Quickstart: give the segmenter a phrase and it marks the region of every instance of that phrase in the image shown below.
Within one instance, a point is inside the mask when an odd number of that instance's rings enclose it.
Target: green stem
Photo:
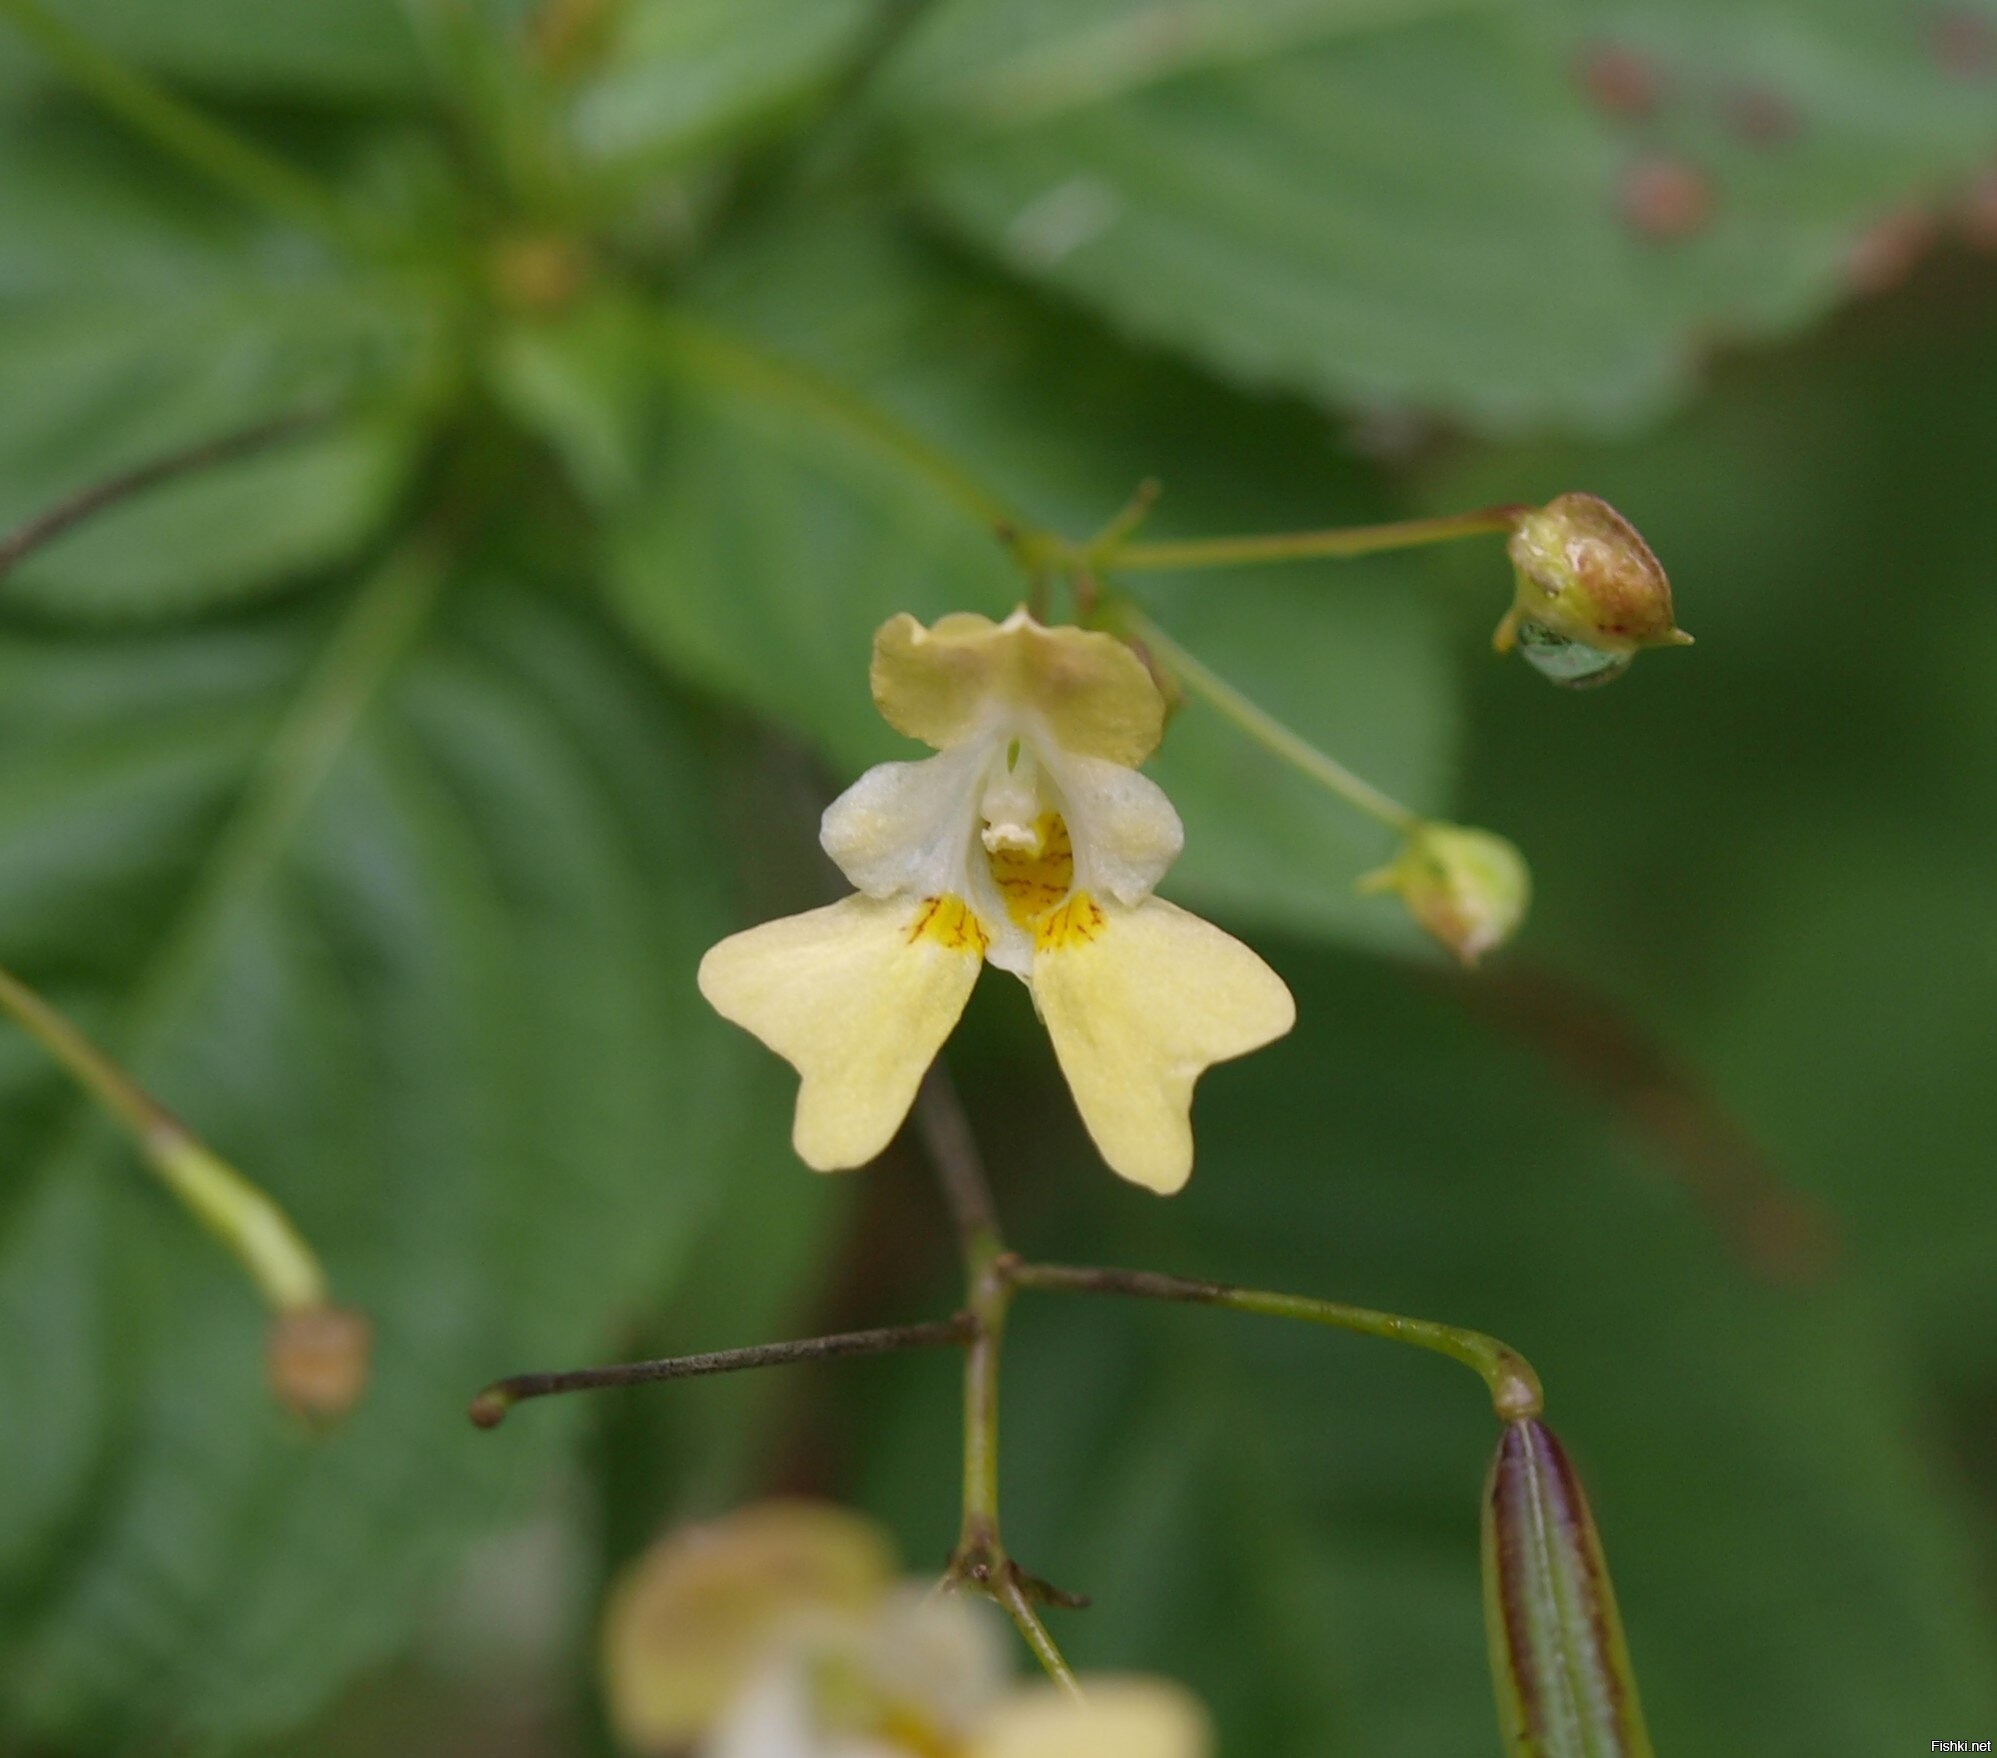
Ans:
[[[1510,533],[1525,506],[1507,503],[1456,515],[1340,529],[1119,546],[1100,559],[1102,567],[1131,572],[1183,571],[1319,558],[1350,558],[1485,535]]]
[[[1078,1703],[1085,1700],[1078,1680],[1034,1608],[1015,1571],[1008,1570],[993,1589],[994,1597],[1011,1618],[1038,1662],[1053,1682]]]
[[[963,1497],[960,1548],[966,1553],[999,1551],[999,1373],[1004,1327],[1012,1292],[1009,1282],[993,1270],[1002,1252],[995,1234],[989,1234],[973,1246],[968,1272],[972,1339],[967,1349],[964,1404]]]
[[[33,0],[0,0],[0,17],[11,21],[64,75],[111,114],[232,193],[345,245],[365,244],[373,234],[357,213],[315,180],[112,57]]]
[[[948,454],[845,385],[802,364],[763,349],[733,333],[680,309],[654,313],[658,355],[672,371],[797,411],[858,439],[880,454],[910,467],[951,503],[990,530],[1024,563],[1038,562],[1046,540],[1026,526],[1011,507]]]
[[[1156,1273],[1104,1268],[1035,1264],[1006,1260],[1000,1267],[1015,1287],[1114,1294],[1210,1306],[1303,1322],[1411,1345],[1443,1355],[1475,1371],[1489,1388],[1495,1413],[1505,1422],[1538,1416],[1544,1405],[1543,1391],[1536,1372],[1521,1354],[1494,1337],[1459,1327],[1302,1296],[1241,1288]]]
[[[0,968],[0,1006],[129,1131],[147,1164],[193,1213],[239,1260],[270,1304],[282,1312],[324,1305],[328,1292],[323,1268],[282,1209],[264,1192],[212,1152],[50,1004],[9,972]]]
[[[1419,816],[1289,728],[1208,668],[1135,607],[1125,602],[1110,607],[1105,618],[1146,649],[1180,682],[1252,738],[1363,813],[1404,835],[1423,822]]]

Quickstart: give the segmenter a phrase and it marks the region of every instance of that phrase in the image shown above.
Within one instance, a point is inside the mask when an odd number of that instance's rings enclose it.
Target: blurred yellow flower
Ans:
[[[872,672],[873,697],[890,725],[938,750],[925,761],[883,763],[865,774],[825,812],[820,839],[858,891],[842,902],[730,936],[702,960],[699,985],[711,1005],[791,1062],[802,1076],[793,1139],[800,1157],[820,1171],[857,1166],[881,1152],[907,1113],[923,1074],[959,1018],[983,962],[1026,980],[1092,1139],[1116,1173],[1164,1194],[1183,1186],[1194,1159],[1189,1113],[1194,1082],[1209,1065],[1264,1046],[1294,1024],[1294,1002],[1279,976],[1238,940],[1152,894],[1184,842],[1179,818],[1161,789],[1136,771],[1162,737],[1165,704],[1149,672],[1125,644],[1103,633],[1041,625],[1021,609],[1001,624],[971,613],[947,616],[930,628],[898,615],[876,633]]]
[[[693,1758],[1210,1758],[1211,1724],[1191,1695],[1165,1681],[1125,1678],[1088,1681],[1084,1704],[1044,1684],[1018,1685],[1007,1678],[1004,1633],[984,1604],[895,1578],[892,1554],[877,1527],[857,1514],[818,1503],[777,1500],[669,1535],[627,1569],[613,1589],[606,1615],[603,1651],[606,1702],[617,1741],[632,1754],[692,1753]]]

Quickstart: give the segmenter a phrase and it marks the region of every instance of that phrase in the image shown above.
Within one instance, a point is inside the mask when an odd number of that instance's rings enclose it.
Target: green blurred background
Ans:
[[[1000,549],[910,456],[905,434],[1046,525],[1082,535],[1154,475],[1164,536],[1317,526],[1593,490],[1646,532],[1698,641],[1599,693],[1565,695],[1485,646],[1510,591],[1500,547],[1128,583],[1177,638],[1304,732],[1415,805],[1512,835],[1534,862],[1538,904],[1517,947],[1463,979],[1352,879],[1388,852],[1381,834],[1189,705],[1156,764],[1190,835],[1166,893],[1251,937],[1298,992],[1297,1033],[1202,1086],[1196,1179],[1169,1205],[1116,1183],[1090,1154],[1023,993],[988,976],[950,1053],[1020,1249],[1244,1280],[1471,1323],[1529,1352],[1596,1502],[1661,1752],[1880,1755],[1997,1733],[1997,908],[1997,10],[1986,0],[406,0],[0,0],[0,530],[120,468],[301,408],[327,417],[255,455],[133,500],[34,557],[0,588],[0,951],[290,1207],[379,1332],[370,1397],[338,1434],[307,1437],[264,1394],[255,1297],[16,1032],[0,1033],[0,1748],[27,1752],[606,1753],[592,1651],[602,1582],[664,1524],[784,1487],[863,1500],[929,1569],[954,1532],[956,1388],[948,1359],[862,1363],[536,1407],[479,1436],[463,1400],[497,1373],[926,1316],[955,1300],[950,1243],[916,1153],[828,1182],[788,1155],[789,1078],[694,997],[698,953],[728,928],[832,894],[811,830],[829,790],[899,747],[865,697],[868,635],[893,610],[1004,609],[1021,590]],[[1491,1430],[1474,1385],[1435,1360],[1236,1317],[1026,1300],[1007,1372],[1007,1533],[1028,1564],[1097,1598],[1056,1628],[1080,1665],[1175,1672],[1216,1706],[1231,1754],[1495,1752],[1475,1581],[1476,1497]],[[223,148],[173,107],[131,112],[129,68],[231,131]]]

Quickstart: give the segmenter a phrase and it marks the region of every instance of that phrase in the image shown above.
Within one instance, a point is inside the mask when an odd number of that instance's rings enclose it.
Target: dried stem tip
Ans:
[[[359,1400],[367,1385],[371,1362],[372,1328],[365,1314],[327,1303],[280,1312],[272,1321],[267,1337],[266,1370],[272,1393],[296,1415],[313,1422],[334,1422],[345,1416]]]
[[[1689,645],[1692,638],[1676,627],[1670,587],[1665,571],[1635,528],[1606,502],[1585,493],[1569,493],[1519,517],[1507,546],[1517,574],[1516,599],[1493,637],[1499,653],[1518,645],[1528,660],[1554,681],[1572,686],[1606,682],[1626,670],[1635,653],[1646,647]]]
[[[1486,1623],[1501,1733],[1512,1758],[1653,1758],[1601,1543],[1577,1477],[1557,1439],[1544,1423],[1534,1418],[1507,1424],[1487,1480],[1482,1521]]]

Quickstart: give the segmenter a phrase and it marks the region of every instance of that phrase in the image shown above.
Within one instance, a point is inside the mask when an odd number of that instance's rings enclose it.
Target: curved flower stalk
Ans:
[[[11,1017],[122,1127],[139,1155],[177,1200],[237,1258],[271,1311],[265,1351],[266,1377],[273,1396],[295,1414],[312,1422],[333,1422],[345,1417],[365,1392],[370,1373],[372,1326],[364,1313],[332,1302],[325,1272],[309,1244],[274,1198],[206,1145],[49,1002],[5,968],[0,968],[0,1011]]]
[[[799,1156],[819,1171],[858,1166],[882,1151],[910,1108],[922,1075],[955,1025],[986,961],[1027,981],[1088,1131],[1113,1171],[1162,1194],[1182,1187],[1194,1161],[1189,1113],[1194,1083],[1207,1066],[1266,1045],[1294,1024],[1294,1003],[1284,982],[1246,945],[1153,893],[1182,848],[1182,823],[1161,789],[1137,771],[1163,734],[1165,702],[1141,660],[1112,635],[1069,627],[1046,628],[1021,609],[1001,624],[971,613],[947,616],[928,629],[906,614],[888,621],[875,636],[872,694],[889,724],[938,751],[925,761],[884,763],[866,773],[824,813],[820,840],[858,891],[842,902],[730,936],[703,959],[698,981],[709,1003],[795,1065],[802,1077],[793,1138]]]
[[[860,1514],[812,1501],[772,1501],[670,1534],[629,1567],[613,1589],[604,1629],[604,1684],[610,1719],[622,1747],[636,1754],[691,1752],[694,1758],[1206,1758],[1212,1747],[1206,1714],[1186,1692],[1164,1681],[1117,1678],[1095,1681],[1083,1702],[1043,1684],[1020,1685],[1008,1677],[1000,1631],[979,1603],[901,1579],[885,1534]]]

